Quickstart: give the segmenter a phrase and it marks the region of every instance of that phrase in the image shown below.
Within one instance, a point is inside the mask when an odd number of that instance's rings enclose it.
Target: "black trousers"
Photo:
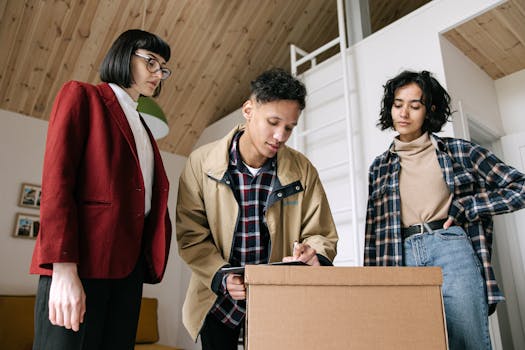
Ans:
[[[86,296],[86,314],[78,332],[61,327],[52,325],[49,320],[49,310],[48,306],[51,277],[47,276],[40,276],[35,305],[35,336],[32,350],[132,350],[134,347],[141,301],[144,276],[144,266],[143,259],[140,259],[135,268],[129,276],[123,279],[83,279],[82,282]]]
[[[233,329],[225,325],[213,315],[209,314],[206,317],[205,321],[200,333],[202,348],[204,350],[238,350],[238,341],[242,326],[242,322],[237,328]]]

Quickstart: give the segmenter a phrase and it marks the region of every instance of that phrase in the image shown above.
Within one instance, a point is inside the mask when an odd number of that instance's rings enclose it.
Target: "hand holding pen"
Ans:
[[[306,243],[299,243],[298,241],[294,241],[292,245],[292,256],[288,256],[284,257],[282,261],[285,262],[295,261],[299,260],[309,265],[316,266],[320,266],[320,264],[317,255],[316,250],[311,247]]]

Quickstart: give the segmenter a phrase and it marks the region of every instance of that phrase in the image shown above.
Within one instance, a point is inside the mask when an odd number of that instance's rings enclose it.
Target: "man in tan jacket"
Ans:
[[[237,341],[244,321],[246,292],[242,275],[220,273],[224,266],[240,266],[288,260],[299,260],[309,265],[330,265],[336,254],[337,233],[324,191],[315,168],[302,154],[285,146],[305,104],[306,91],[303,84],[281,69],[273,69],[263,73],[251,83],[251,97],[241,106],[246,123],[235,128],[224,138],[195,150],[190,156],[180,178],[176,218],[176,227],[179,255],[193,270],[183,309],[183,322],[195,341],[200,333],[203,349],[237,349]],[[300,242],[293,248],[295,241]]]

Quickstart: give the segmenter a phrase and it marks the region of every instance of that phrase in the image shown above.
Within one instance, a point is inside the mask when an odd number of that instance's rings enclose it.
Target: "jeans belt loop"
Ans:
[[[426,228],[427,232],[432,233],[433,235],[433,231],[429,224],[426,222],[425,221],[422,225]]]

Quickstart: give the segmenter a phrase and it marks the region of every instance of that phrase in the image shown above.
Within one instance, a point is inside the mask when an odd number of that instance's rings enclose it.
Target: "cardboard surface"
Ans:
[[[440,268],[388,267],[314,267],[280,266],[248,266],[245,272],[245,281],[248,286],[246,328],[248,350],[267,349],[414,349],[447,349],[445,324],[441,291],[442,277]]]

